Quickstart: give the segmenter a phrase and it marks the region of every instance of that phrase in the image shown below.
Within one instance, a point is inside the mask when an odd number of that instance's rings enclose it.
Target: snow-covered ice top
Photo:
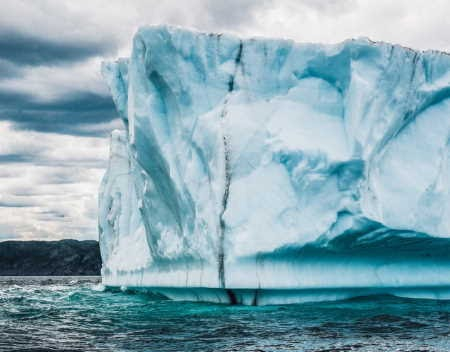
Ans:
[[[288,40],[242,39],[229,35],[200,33],[166,26],[140,28],[134,39],[131,58],[104,64],[103,74],[109,85],[126,130],[113,132],[111,143],[111,160],[100,191],[100,235],[105,283],[112,285],[239,288],[286,288],[450,284],[450,260],[446,253],[437,251],[432,271],[418,248],[411,252],[411,237],[427,243],[436,237],[440,248],[450,248],[446,239],[450,234],[450,55],[436,51],[419,52],[396,45],[372,42],[366,39],[349,40],[336,45],[302,44]],[[399,238],[388,259],[367,249]],[[324,260],[330,248],[344,255]],[[405,265],[414,265],[415,273],[407,271]],[[366,249],[362,256],[358,246]]]

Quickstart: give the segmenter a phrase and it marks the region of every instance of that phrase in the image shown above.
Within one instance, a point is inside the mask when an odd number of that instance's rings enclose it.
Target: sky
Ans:
[[[362,37],[399,44],[422,50],[432,49],[450,51],[450,1],[446,0],[242,0],[146,0],[91,0],[87,1],[43,0],[2,0],[0,16],[0,240],[52,240],[66,238],[97,239],[97,196],[99,184],[107,166],[109,147],[109,134],[113,129],[122,127],[107,88],[100,74],[100,62],[130,55],[132,36],[141,25],[168,24],[215,32],[226,32],[245,37],[255,36],[288,38],[301,42],[337,43],[348,38]]]

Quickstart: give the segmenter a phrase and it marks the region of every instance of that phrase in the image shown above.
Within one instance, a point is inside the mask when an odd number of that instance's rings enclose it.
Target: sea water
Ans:
[[[370,296],[338,301],[255,307],[169,301],[157,296],[141,293],[104,290],[98,277],[1,277],[0,282],[0,351],[228,351],[425,351],[450,351],[450,301],[406,299],[389,296]]]

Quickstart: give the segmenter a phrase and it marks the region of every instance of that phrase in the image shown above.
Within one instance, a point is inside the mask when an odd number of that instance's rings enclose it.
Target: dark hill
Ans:
[[[82,241],[72,240],[63,240],[59,241],[8,241],[0,242],[0,275],[7,276],[36,276],[43,275],[47,276],[54,275],[100,275],[101,264],[101,260],[98,242],[91,240]]]

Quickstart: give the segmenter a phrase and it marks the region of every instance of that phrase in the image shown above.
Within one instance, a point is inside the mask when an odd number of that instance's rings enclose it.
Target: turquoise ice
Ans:
[[[450,55],[434,51],[419,52],[404,47],[362,39],[350,40],[335,45],[303,44],[287,40],[243,39],[227,35],[202,33],[164,26],[141,28],[135,36],[131,58],[104,64],[103,71],[125,128],[112,133],[110,162],[100,190],[99,230],[103,263],[103,280],[106,285],[153,288],[170,297],[260,304],[347,296],[376,291],[408,296],[450,297],[450,130]]]

